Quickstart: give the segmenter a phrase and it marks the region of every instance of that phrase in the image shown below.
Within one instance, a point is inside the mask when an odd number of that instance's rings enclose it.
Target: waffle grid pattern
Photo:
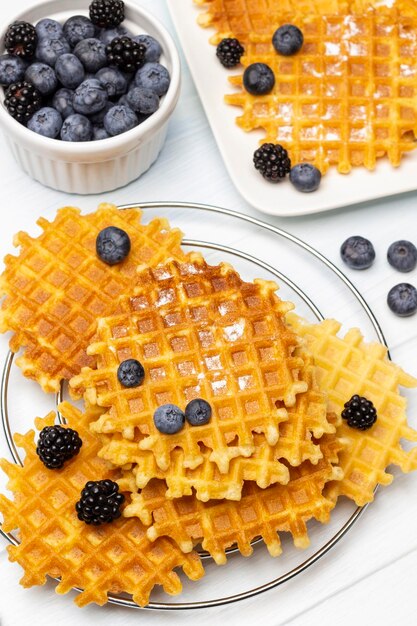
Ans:
[[[88,351],[98,358],[98,370],[86,369],[70,383],[74,387],[86,387],[88,400],[110,409],[93,426],[95,432],[102,434],[121,433],[124,438],[131,441],[143,436],[138,442],[138,448],[152,450],[158,466],[165,471],[171,463],[170,453],[176,446],[184,450],[184,467],[193,469],[204,461],[199,443],[211,450],[210,458],[222,473],[228,473],[230,459],[240,456],[249,456],[254,452],[253,433],[264,433],[269,445],[275,445],[279,435],[279,424],[287,419],[287,411],[283,405],[294,406],[296,395],[305,391],[308,385],[298,378],[303,359],[291,356],[299,340],[283,323],[283,316],[292,307],[275,297],[276,284],[263,281],[244,283],[233,269],[228,265],[209,266],[198,254],[185,264],[170,263],[154,271],[146,269],[139,276],[136,297],[123,300],[126,312],[100,321],[97,332],[98,340]],[[200,396],[210,403],[213,413],[210,422],[203,426],[186,425],[175,435],[163,435],[154,426],[153,415],[157,407],[171,402],[184,410],[188,402]],[[145,381],[140,387],[129,389],[123,388],[116,377],[119,363],[128,358],[135,358],[141,362],[145,370]]]
[[[345,477],[339,482],[329,486],[328,494],[333,498],[344,495],[355,501],[357,505],[361,506],[373,500],[373,493],[377,484],[389,485],[394,477],[385,469],[391,464],[398,465],[404,473],[417,469],[417,446],[408,452],[403,449],[402,440],[417,442],[417,432],[407,425],[406,411],[407,399],[400,395],[400,387],[417,387],[417,381],[388,360],[386,348],[378,343],[366,344],[359,330],[353,328],[343,337],[338,336],[341,325],[333,320],[326,320],[320,324],[312,325],[291,314],[289,319],[292,326],[306,341],[316,363],[320,386],[328,391],[329,409],[340,415],[346,402],[355,394],[363,395],[374,403],[378,416],[375,424],[370,430],[360,431],[350,428],[344,420],[338,429],[338,435],[349,442],[349,447],[340,454],[340,464]]]
[[[14,494],[13,502],[0,494],[0,510],[3,514],[5,531],[19,530],[20,545],[8,547],[10,560],[19,563],[25,572],[21,582],[24,587],[45,584],[48,576],[61,578],[56,591],[64,594],[76,586],[85,590],[74,599],[80,607],[93,602],[101,605],[107,602],[107,593],[129,593],[141,607],[148,603],[150,593],[155,585],[161,585],[168,594],[178,594],[181,590],[181,583],[173,568],[182,567],[190,579],[195,580],[204,575],[201,563],[195,553],[184,555],[169,538],[153,544],[146,538],[146,530],[139,520],[121,518],[110,525],[90,527],[77,519],[74,506],[86,481],[111,477],[107,464],[97,457],[99,442],[89,432],[89,422],[98,414],[95,408],[83,415],[66,403],[61,409],[70,427],[77,429],[83,440],[83,446],[79,455],[59,471],[46,470],[37,457],[33,430],[24,436],[16,436],[16,443],[25,449],[26,455],[23,468],[3,460],[0,467],[9,475],[9,488]],[[53,424],[55,417],[53,413],[44,419],[35,421],[38,428]]]
[[[163,481],[153,480],[141,493],[132,495],[132,502],[124,510],[124,516],[139,517],[145,524],[150,525],[147,535],[152,540],[165,536],[171,537],[184,552],[190,552],[195,544],[201,542],[202,547],[209,552],[218,565],[226,562],[226,549],[235,544],[243,556],[250,556],[252,552],[251,541],[260,536],[265,543],[271,556],[277,556],[281,553],[280,532],[291,532],[296,547],[304,548],[309,545],[306,522],[313,518],[323,523],[327,522],[335,503],[323,496],[323,488],[327,481],[341,479],[341,470],[332,464],[337,462],[341,445],[335,435],[325,435],[322,440],[323,459],[316,465],[306,462],[297,468],[290,468],[291,479],[287,486],[274,485],[266,489],[261,489],[251,482],[246,482],[239,502],[223,501],[200,502],[193,496],[172,500],[166,498],[166,486]]]
[[[5,260],[5,270],[0,279],[0,294],[5,296],[0,314],[0,332],[13,331],[10,347],[15,352],[24,347],[24,353],[17,361],[25,375],[38,381],[46,392],[58,391],[61,379],[68,379],[80,372],[82,366],[94,366],[95,359],[84,352],[95,331],[97,318],[111,314],[115,309],[120,295],[130,293],[137,265],[141,263],[157,264],[172,256],[181,260],[185,258],[180,248],[182,234],[178,229],[171,230],[166,219],[155,219],[147,225],[140,224],[141,212],[138,208],[119,211],[114,205],[101,205],[95,213],[81,216],[79,209],[67,207],[58,211],[52,223],[42,218],[37,221],[43,232],[39,237],[33,238],[23,232],[18,233],[13,244],[21,248],[18,256],[8,255]],[[110,225],[126,230],[131,238],[132,250],[127,260],[119,265],[111,267],[100,261],[96,255],[95,242],[99,231]]]
[[[347,11],[348,2],[343,0],[301,0],[297,2],[293,0],[194,0],[204,11],[198,17],[198,23],[205,28],[214,28],[216,32],[210,40],[215,46],[225,37],[237,37],[242,43],[246,44],[250,33],[269,34],[271,30],[271,24],[277,27],[283,23],[283,16],[289,14],[293,16],[297,14],[304,15],[317,14],[340,14]]]
[[[377,159],[386,154],[392,165],[399,166],[402,154],[415,148],[414,137],[417,131],[417,109],[416,105],[417,85],[417,18],[403,17],[393,8],[389,13],[368,12],[359,16],[312,16],[292,21],[300,27],[304,35],[304,44],[300,53],[289,59],[275,53],[271,40],[273,28],[268,35],[250,34],[246,55],[241,59],[244,67],[256,62],[266,63],[274,72],[277,81],[271,94],[264,96],[252,96],[242,88],[242,75],[230,77],[232,84],[239,88],[239,92],[226,96],[226,103],[243,108],[243,112],[236,122],[245,132],[260,128],[266,132],[262,142],[280,143],[288,149],[293,163],[312,162],[324,173],[330,165],[336,165],[340,173],[348,173],[352,167],[361,165],[373,170]]]
[[[303,354],[304,366],[301,372],[301,377],[308,385],[308,391],[297,395],[296,405],[288,410],[288,420],[280,425],[279,439],[275,446],[270,446],[263,435],[254,435],[255,451],[249,458],[239,457],[231,460],[227,474],[221,474],[215,464],[209,460],[209,450],[203,452],[204,462],[193,470],[184,468],[184,456],[182,451],[178,449],[171,451],[171,466],[164,472],[158,468],[153,454],[147,451],[140,450],[135,442],[128,442],[120,437],[114,436],[105,444],[100,452],[100,456],[118,466],[126,466],[123,479],[119,483],[125,491],[134,492],[145,487],[153,477],[165,480],[168,488],[166,494],[167,498],[178,498],[185,495],[192,495],[194,489],[196,498],[205,502],[216,499],[240,500],[244,482],[252,481],[263,489],[275,483],[287,484],[289,479],[289,468],[279,460],[284,459],[294,466],[300,465],[303,461],[308,460],[315,464],[323,457],[318,442],[313,440],[312,434],[317,438],[321,438],[324,433],[335,433],[335,426],[327,420],[327,395],[319,391],[314,372],[314,365],[308,363],[308,357]]]

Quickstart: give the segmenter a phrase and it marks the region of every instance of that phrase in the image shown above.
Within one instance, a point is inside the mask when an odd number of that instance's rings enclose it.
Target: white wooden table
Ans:
[[[391,488],[379,491],[375,502],[341,544],[314,567],[281,588],[237,605],[197,612],[163,613],[124,610],[113,607],[77,609],[68,597],[55,596],[51,588],[24,590],[19,586],[20,568],[7,562],[5,542],[0,541],[0,626],[46,625],[83,626],[96,621],[104,626],[143,624],[199,624],[203,626],[223,621],[231,625],[248,626],[254,623],[269,626],[289,624],[293,626],[316,625],[414,624],[416,620],[414,604],[417,562],[417,475],[400,476]],[[339,245],[348,235],[361,234],[372,239],[377,249],[378,258],[372,271],[349,274],[375,310],[382,325],[395,360],[416,376],[417,318],[405,320],[397,319],[386,309],[385,300],[389,288],[403,278],[390,268],[384,258],[388,245],[396,239],[407,238],[417,241],[416,193],[361,206],[306,218],[274,220],[276,224],[306,240],[339,264]],[[123,189],[107,195],[105,199],[119,204],[155,200],[179,200],[211,203],[252,214],[256,214],[237,194],[227,175],[184,62],[184,80],[181,100],[172,122],[166,146],[157,164],[140,180]],[[69,204],[92,210],[102,198],[70,196],[44,188],[21,172],[11,158],[3,151],[0,171],[1,205],[0,252],[2,256],[11,250],[12,235],[20,229],[30,229],[38,216],[52,217],[58,207]],[[31,0],[14,0],[14,3],[0,3],[0,21],[9,21],[13,14],[31,4]],[[173,31],[164,0],[141,0],[142,4],[157,15]],[[410,393],[410,420],[417,427],[417,393]],[[6,337],[0,337],[0,358],[8,351]],[[38,415],[49,405],[39,392]],[[417,285],[417,269],[405,278]],[[0,454],[6,455],[5,444],[0,442]],[[34,414],[25,416],[28,425]],[[249,583],[257,579],[255,570]]]

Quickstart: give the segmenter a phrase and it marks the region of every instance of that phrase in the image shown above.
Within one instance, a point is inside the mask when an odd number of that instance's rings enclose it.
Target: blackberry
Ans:
[[[90,4],[89,11],[90,19],[93,24],[101,28],[109,28],[116,27],[123,22],[125,17],[124,8],[124,2],[121,0],[95,0]]]
[[[377,419],[377,412],[372,402],[366,398],[358,395],[353,395],[351,399],[344,404],[344,409],[342,413],[342,418],[347,420],[348,426],[359,430],[366,430],[372,427]]]
[[[216,51],[216,55],[222,65],[227,68],[231,68],[237,66],[240,62],[241,58],[245,52],[244,48],[236,38],[224,38],[218,45]]]
[[[137,42],[126,36],[121,37],[117,37],[110,42],[106,47],[106,53],[109,65],[114,65],[118,67],[122,70],[129,73],[134,71],[144,64],[146,52],[146,46]]]
[[[41,108],[42,104],[42,97],[40,92],[31,84],[25,81],[19,81],[19,82],[11,84],[6,91],[4,103],[6,108],[11,116],[19,122],[24,124],[31,118],[33,114]]]
[[[254,154],[254,164],[256,169],[261,173],[264,178],[270,182],[277,183],[281,181],[291,170],[291,162],[285,149],[280,144],[264,143]]]
[[[58,425],[53,426],[48,426],[42,429],[39,436],[36,452],[43,464],[49,469],[58,469],[62,468],[65,462],[78,454],[82,445],[82,441],[78,434],[75,430]]]
[[[35,54],[38,41],[38,36],[35,27],[28,22],[20,21],[16,21],[9,26],[5,36],[5,46],[9,54],[26,59],[32,59]]]
[[[121,506],[125,499],[124,495],[119,492],[119,486],[115,482],[108,480],[91,481],[87,482],[75,507],[79,520],[84,521],[86,524],[99,525],[112,522],[121,516]]]

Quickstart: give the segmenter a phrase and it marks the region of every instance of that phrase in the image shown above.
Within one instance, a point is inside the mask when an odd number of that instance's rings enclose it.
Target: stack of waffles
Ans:
[[[382,1],[374,0],[259,0],[194,0],[202,8],[198,23],[212,31],[211,42],[216,44],[226,37],[237,37],[244,47],[245,53],[241,60],[243,69],[256,62],[266,63],[274,72],[276,81],[270,94],[253,96],[244,89],[242,73],[231,76],[230,81],[236,92],[226,96],[226,103],[242,109],[236,124],[245,131],[262,130],[261,143],[281,144],[288,152],[293,164],[307,162],[315,165],[324,174],[330,166],[335,166],[340,173],[349,173],[354,165],[374,169],[377,159],[386,155],[393,166],[398,166],[404,154],[415,148],[417,131],[417,6],[413,0]],[[303,31],[304,43],[298,55],[287,57],[277,54],[272,43],[273,32],[279,27],[290,22]]]
[[[143,225],[140,208],[121,211],[110,205],[101,205],[95,213],[83,215],[75,208],[60,209],[54,221],[38,220],[43,232],[35,239],[21,232],[16,236],[17,256],[8,255],[0,284],[3,300],[0,319],[0,330],[12,332],[10,345],[24,374],[41,385],[45,392],[56,391],[65,379],[74,398],[85,400],[82,412],[67,402],[59,407],[66,426],[77,431],[83,443],[80,453],[58,470],[47,469],[38,457],[35,430],[15,439],[26,453],[22,468],[3,460],[1,466],[8,476],[12,499],[0,495],[4,531],[18,531],[19,544],[9,548],[9,557],[24,569],[23,586],[44,584],[48,576],[60,579],[56,590],[62,594],[74,587],[82,589],[75,602],[105,604],[110,593],[128,593],[140,605],[147,605],[152,589],[160,584],[168,594],[180,593],[181,583],[175,569],[181,568],[189,579],[198,580],[204,573],[198,551],[201,546],[219,566],[226,562],[228,549],[236,546],[243,556],[250,556],[254,539],[261,538],[272,557],[281,554],[281,533],[291,533],[297,549],[309,546],[307,523],[313,519],[327,523],[339,497],[345,496],[360,505],[372,501],[377,484],[387,485],[393,480],[386,467],[394,463],[406,472],[417,468],[417,447],[405,452],[401,440],[417,441],[417,433],[406,424],[406,401],[399,387],[413,387],[417,382],[389,360],[384,346],[365,343],[358,329],[341,336],[338,322],[309,323],[294,314],[292,305],[276,296],[277,285],[261,279],[246,283],[229,264],[210,266],[200,254],[181,251],[181,233],[160,218]],[[120,517],[113,522],[93,527],[78,519],[75,506],[86,483],[106,479],[116,482],[125,498]],[[204,399],[211,407],[211,420],[199,425],[186,424],[174,434],[160,433],[153,418],[157,408],[170,403],[182,409],[194,399]],[[118,265],[107,265],[96,255],[96,237],[107,226],[116,226],[130,235],[130,255]],[[366,431],[352,429],[341,416],[344,405],[355,394],[368,398],[377,410],[377,422]],[[145,376],[138,386],[124,386],[118,377],[119,366],[129,358],[141,362]],[[56,423],[56,414],[34,420],[37,431]]]

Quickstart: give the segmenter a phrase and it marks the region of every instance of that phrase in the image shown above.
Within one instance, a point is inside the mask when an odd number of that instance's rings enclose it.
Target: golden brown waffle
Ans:
[[[123,510],[126,517],[139,517],[145,524],[150,525],[147,535],[152,541],[163,536],[172,537],[184,552],[190,552],[195,544],[201,542],[203,548],[209,552],[217,564],[226,563],[226,549],[236,544],[242,555],[249,556],[252,552],[251,542],[259,536],[263,539],[271,556],[278,556],[281,552],[280,532],[291,532],[296,547],[304,548],[309,545],[306,523],[313,518],[323,523],[327,522],[335,503],[323,495],[323,489],[328,480],[340,480],[342,471],[336,465],[341,445],[335,435],[324,435],[321,441],[323,457],[316,465],[306,462],[297,468],[290,468],[291,479],[287,485],[274,485],[262,490],[252,482],[245,483],[240,502],[222,501],[200,502],[193,496],[172,500],[166,498],[166,484],[162,481],[154,480],[140,493],[131,495],[131,503]]]
[[[345,0],[216,0],[194,0],[197,5],[201,6],[205,11],[198,16],[198,23],[205,28],[214,28],[216,32],[209,40],[215,45],[225,37],[237,37],[242,43],[247,44],[250,33],[269,34],[272,26],[277,27],[282,24],[283,16],[305,15],[317,14],[334,15],[347,12],[349,2]]]
[[[187,263],[170,262],[155,269],[145,269],[139,274],[135,297],[120,301],[121,313],[99,321],[97,333],[98,340],[87,352],[97,357],[97,370],[86,369],[70,383],[73,388],[85,387],[88,400],[110,409],[92,426],[95,432],[102,434],[121,433],[126,440],[133,441],[144,435],[136,444],[142,450],[152,450],[157,464],[164,471],[171,465],[170,453],[176,446],[184,451],[184,467],[193,469],[204,461],[199,443],[212,451],[209,458],[224,473],[228,472],[230,459],[241,456],[250,456],[254,450],[253,432],[263,433],[269,445],[276,445],[279,433],[279,424],[287,419],[287,410],[276,403],[294,406],[297,394],[306,391],[307,384],[298,378],[303,359],[292,357],[299,339],[283,323],[284,314],[293,306],[278,300],[275,283],[260,281],[245,284],[233,268],[225,264],[210,267],[199,254],[193,254]],[[199,396],[211,404],[213,414],[208,425],[191,426],[187,423],[179,433],[170,435],[161,434],[154,425],[153,416],[157,407],[171,402],[184,410],[188,402]],[[129,389],[122,386],[117,379],[118,364],[129,358],[138,359],[145,369],[145,381],[141,386]]]
[[[34,239],[22,231],[15,236],[14,245],[20,248],[18,256],[8,255],[5,260],[5,269],[0,279],[0,295],[6,295],[0,314],[0,332],[13,331],[10,347],[15,352],[24,347],[24,353],[17,361],[25,375],[39,382],[46,392],[57,391],[61,380],[69,378],[80,372],[82,366],[94,366],[95,358],[87,355],[85,351],[95,331],[97,317],[110,315],[115,309],[119,295],[130,293],[137,265],[141,263],[157,264],[172,256],[179,259],[186,258],[180,249],[181,231],[171,230],[166,219],[156,219],[145,225],[141,224],[141,209],[118,210],[115,206],[102,204],[96,212],[81,216],[79,209],[67,207],[58,211],[54,220],[50,222],[42,218],[37,221],[43,233]],[[128,259],[121,264],[111,267],[99,260],[95,250],[96,238],[100,230],[112,224],[128,232],[132,246]]]
[[[360,506],[372,501],[374,489],[378,484],[389,485],[394,477],[385,470],[390,464],[398,465],[404,473],[417,469],[417,446],[407,453],[402,447],[401,440],[417,441],[417,432],[407,425],[406,412],[406,399],[400,395],[400,386],[413,387],[417,385],[417,381],[405,373],[388,359],[386,348],[378,343],[365,343],[359,329],[352,329],[343,337],[338,335],[341,325],[333,320],[326,320],[319,324],[309,324],[291,313],[289,320],[296,332],[303,336],[318,368],[319,384],[329,395],[329,409],[340,415],[346,402],[355,394],[366,397],[374,403],[378,417],[373,427],[363,432],[349,427],[345,421],[338,427],[338,435],[349,441],[349,448],[340,454],[340,465],[344,472],[343,480],[330,486],[328,493],[333,498],[344,495],[352,499]]]
[[[92,602],[106,604],[108,593],[129,593],[139,605],[147,605],[153,587],[160,584],[169,595],[181,592],[181,583],[173,568],[181,567],[190,579],[195,580],[203,575],[202,565],[195,553],[184,555],[170,539],[164,539],[153,544],[146,538],[146,530],[139,520],[120,518],[113,523],[96,527],[89,526],[77,519],[75,505],[87,481],[112,477],[108,465],[97,457],[99,443],[89,430],[89,421],[97,419],[98,408],[88,410],[84,415],[67,403],[60,408],[69,426],[77,430],[84,442],[79,455],[67,463],[62,470],[47,470],[36,455],[35,432],[31,431],[24,436],[16,436],[16,443],[26,451],[23,468],[3,460],[0,464],[9,477],[9,489],[14,493],[13,501],[0,494],[0,510],[4,519],[3,530],[10,532],[19,529],[19,545],[9,547],[9,559],[19,563],[25,572],[21,582],[24,587],[45,584],[48,576],[61,579],[55,591],[65,593],[74,587],[83,588],[82,593],[75,598],[80,607]],[[46,419],[35,421],[39,429],[54,423],[55,416],[52,412]]]
[[[417,130],[417,17],[403,16],[395,9],[386,9],[383,13],[371,10],[358,15],[338,16],[310,16],[290,20],[300,27],[304,35],[304,46],[294,57],[283,57],[274,50],[271,38],[273,29],[266,35],[252,33],[242,62],[245,67],[257,61],[268,64],[275,73],[276,82],[271,94],[263,96],[250,95],[242,86],[242,75],[231,77],[231,81],[238,89],[237,93],[226,96],[226,102],[242,108],[242,114],[236,122],[245,132],[261,128],[265,134],[261,141],[282,144],[289,152],[293,164],[301,162],[312,162],[324,173],[330,165],[335,165],[340,173],[348,173],[354,165],[374,169],[377,158],[387,155],[392,166],[398,166],[404,153],[414,149]]]
[[[288,420],[280,425],[280,436],[276,445],[270,446],[263,435],[254,435],[255,451],[249,458],[239,457],[231,460],[227,474],[221,474],[215,464],[209,460],[210,450],[204,450],[204,462],[193,470],[184,468],[184,452],[178,448],[171,452],[171,466],[164,472],[157,465],[153,454],[148,451],[140,450],[136,442],[129,442],[119,436],[105,437],[108,441],[100,452],[100,456],[117,466],[129,466],[121,483],[124,490],[134,492],[146,486],[153,477],[165,480],[168,488],[166,494],[167,498],[178,498],[184,495],[191,495],[194,488],[197,499],[204,501],[220,499],[240,500],[244,481],[253,481],[261,488],[265,488],[275,483],[286,484],[289,479],[289,468],[279,460],[284,459],[294,466],[298,466],[307,459],[316,464],[323,456],[319,445],[311,437],[321,438],[324,433],[334,433],[336,427],[327,420],[327,395],[319,391],[314,377],[314,367],[307,357],[302,356],[305,363],[299,376],[308,384],[308,391],[297,395],[296,405],[288,410]]]

